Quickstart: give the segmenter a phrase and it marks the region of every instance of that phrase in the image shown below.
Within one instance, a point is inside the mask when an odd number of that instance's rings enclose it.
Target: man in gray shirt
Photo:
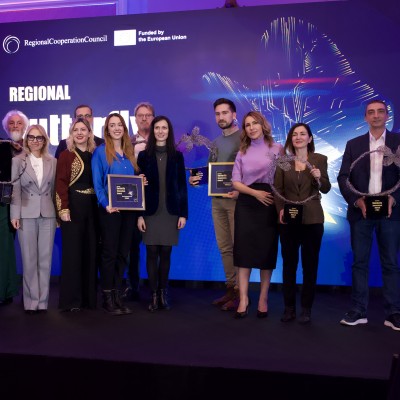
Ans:
[[[217,306],[226,311],[236,310],[239,302],[239,293],[237,281],[237,270],[233,263],[234,216],[235,205],[238,192],[233,191],[224,196],[214,196],[212,199],[212,214],[216,238],[218,246],[222,259],[226,281],[226,293],[221,297],[213,301],[213,305]],[[221,162],[234,162],[240,145],[240,130],[237,124],[236,115],[236,106],[230,99],[221,98],[214,101],[214,109],[216,121],[218,125],[222,130],[222,134],[214,140],[217,150],[217,159],[212,161]],[[194,185],[199,183],[200,177],[194,176],[189,178],[189,184]]]

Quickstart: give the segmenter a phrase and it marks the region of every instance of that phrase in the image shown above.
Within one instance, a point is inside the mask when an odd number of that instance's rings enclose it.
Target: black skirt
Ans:
[[[250,195],[240,193],[236,203],[235,212],[234,249],[234,266],[244,268],[256,268],[264,270],[271,270],[276,268],[277,255],[278,251],[278,233],[277,222],[278,218],[276,209],[274,204],[266,206],[254,197]],[[257,183],[249,186],[253,189],[272,192],[270,185],[262,183]]]

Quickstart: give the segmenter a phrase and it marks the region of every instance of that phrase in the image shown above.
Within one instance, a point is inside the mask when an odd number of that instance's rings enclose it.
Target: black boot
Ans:
[[[132,312],[132,310],[123,303],[121,299],[120,291],[118,290],[112,290],[113,297],[114,301],[115,308],[119,310],[120,310],[121,314],[131,314]]]
[[[158,297],[157,292],[152,292],[152,295],[151,302],[148,307],[148,310],[151,312],[155,312],[158,308]]]
[[[296,312],[295,307],[286,306],[284,312],[283,316],[281,317],[281,321],[284,322],[289,322],[296,319]]]
[[[311,308],[303,308],[299,318],[298,321],[298,322],[302,324],[306,324],[311,322]]]
[[[103,290],[103,302],[102,306],[103,310],[111,314],[112,315],[122,315],[122,314],[121,310],[116,308],[114,304],[114,302],[113,295],[111,290]]]
[[[169,302],[167,289],[160,289],[159,294],[159,299],[160,309],[163,309],[168,310],[171,308]]]

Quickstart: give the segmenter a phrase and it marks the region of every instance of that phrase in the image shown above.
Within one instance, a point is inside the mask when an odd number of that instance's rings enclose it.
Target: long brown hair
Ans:
[[[271,126],[264,116],[259,112],[254,111],[250,111],[243,117],[242,124],[242,131],[240,139],[240,150],[244,155],[251,143],[251,139],[247,136],[245,128],[245,122],[247,117],[251,117],[255,119],[261,126],[264,138],[265,143],[270,147],[273,145],[274,141],[272,135],[272,131]]]
[[[131,142],[129,135],[127,126],[124,119],[119,113],[113,113],[108,115],[104,124],[104,133],[105,147],[105,151],[107,162],[110,166],[114,160],[118,160],[114,146],[114,144],[109,132],[108,129],[109,120],[113,117],[118,117],[123,125],[124,132],[123,136],[121,140],[121,147],[124,154],[130,161],[136,171],[139,170],[136,159],[134,153],[134,148]]]

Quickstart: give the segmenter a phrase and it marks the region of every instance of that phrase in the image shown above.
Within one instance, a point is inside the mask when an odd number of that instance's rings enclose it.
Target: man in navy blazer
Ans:
[[[400,134],[387,131],[386,124],[388,117],[387,105],[382,100],[373,100],[367,103],[365,114],[365,119],[369,126],[369,132],[347,142],[338,177],[338,182],[341,193],[348,204],[347,217],[350,225],[351,243],[353,255],[352,274],[352,307],[339,323],[351,326],[367,323],[369,260],[374,230],[375,232],[380,256],[383,280],[384,309],[386,316],[384,325],[400,332],[400,270],[397,256],[400,243],[400,188],[388,195],[388,209],[387,216],[379,219],[374,219],[367,216],[365,197],[359,193],[372,194],[379,194],[392,190],[400,179],[399,168],[393,163],[388,166],[383,166],[383,152],[372,152],[382,146],[389,147],[394,154],[400,145]],[[353,162],[360,157],[362,158],[352,166]],[[349,187],[347,180],[352,184],[353,188]]]

